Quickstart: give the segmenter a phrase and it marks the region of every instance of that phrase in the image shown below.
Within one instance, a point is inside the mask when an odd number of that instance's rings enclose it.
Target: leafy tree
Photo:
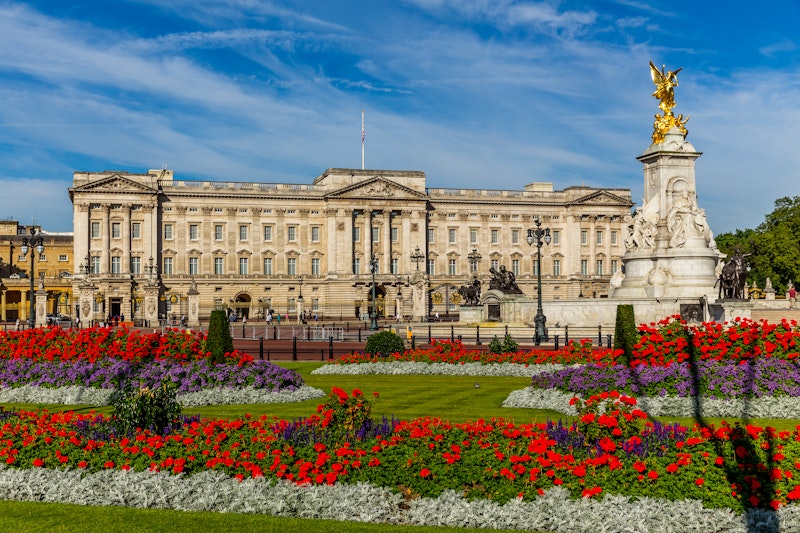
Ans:
[[[623,350],[625,360],[629,362],[632,360],[633,350],[634,345],[639,341],[639,335],[636,327],[634,311],[633,305],[627,304],[617,305],[614,341],[614,349]]]
[[[719,250],[731,256],[738,245],[743,253],[753,253],[747,260],[751,269],[748,276],[748,284],[755,282],[759,287],[763,287],[768,276],[777,292],[781,293],[785,291],[790,280],[797,284],[800,279],[800,196],[778,198],[775,202],[775,208],[756,229],[737,230],[732,233],[725,233],[718,236],[716,240]]]

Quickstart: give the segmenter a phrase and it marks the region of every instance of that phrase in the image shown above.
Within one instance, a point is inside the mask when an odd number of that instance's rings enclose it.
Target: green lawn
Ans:
[[[556,412],[501,408],[501,404],[511,391],[523,388],[529,384],[529,378],[499,377],[402,376],[371,375],[353,376],[316,376],[309,373],[323,363],[285,362],[280,365],[301,372],[307,384],[327,392],[335,385],[349,391],[358,387],[373,403],[373,415],[407,419],[425,416],[433,416],[458,422],[483,418],[501,417],[521,423],[569,418]],[[174,511],[84,507],[58,504],[0,502],[0,530],[55,531],[105,532],[110,531],[231,531],[332,531],[364,532],[371,531],[419,531],[423,532],[466,531],[462,529],[393,527],[378,525],[211,513],[190,513]],[[300,403],[217,406],[187,409],[186,412],[215,417],[237,417],[245,414],[274,416],[286,419],[292,419],[313,414],[320,399]],[[8,408],[14,407],[31,409],[46,407],[51,410],[71,409],[85,411],[92,409],[108,413],[108,407],[14,404],[3,404]],[[793,430],[800,420],[760,419],[747,421],[760,426],[769,425],[781,430]],[[661,422],[678,422],[685,425],[694,424],[693,418],[661,418]],[[719,423],[720,419],[706,419],[711,423]]]

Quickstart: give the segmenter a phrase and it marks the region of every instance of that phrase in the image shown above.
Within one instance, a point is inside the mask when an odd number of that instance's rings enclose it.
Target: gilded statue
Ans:
[[[674,93],[674,87],[678,86],[677,74],[682,70],[682,67],[674,71],[665,71],[665,65],[660,70],[650,61],[651,78],[656,88],[652,96],[659,99],[659,107],[663,114],[655,114],[654,129],[652,136],[653,144],[663,143],[665,134],[673,127],[677,127],[684,135],[688,134],[688,130],[684,127],[689,117],[683,118],[682,113],[675,117],[672,110],[675,106]]]

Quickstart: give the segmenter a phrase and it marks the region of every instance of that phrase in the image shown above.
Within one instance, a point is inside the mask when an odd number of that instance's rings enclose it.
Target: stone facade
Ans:
[[[35,298],[39,288],[39,280],[43,275],[43,288],[46,294],[43,305],[42,312],[36,311],[37,319],[40,323],[44,321],[46,313],[60,313],[71,316],[74,312],[74,302],[72,289],[74,264],[73,251],[73,233],[50,233],[37,226],[25,226],[14,220],[0,221],[0,322],[15,322],[18,318],[22,323],[27,322],[30,312],[30,301]],[[32,293],[30,286],[31,255],[32,251],[23,256],[20,249],[23,237],[30,237],[31,228],[41,233],[45,249],[43,254],[34,258],[34,287]]]
[[[555,191],[551,183],[532,183],[519,190],[489,190],[428,188],[424,172],[379,170],[329,169],[308,184],[259,183],[179,180],[171,170],[152,170],[142,174],[122,172],[76,172],[70,192],[74,213],[75,294],[81,294],[82,306],[96,322],[109,315],[151,320],[184,316],[205,321],[213,308],[226,308],[252,320],[261,320],[269,308],[293,321],[301,310],[326,321],[365,318],[372,306],[370,257],[377,260],[375,305],[380,315],[401,315],[403,320],[423,320],[427,313],[443,316],[456,312],[460,297],[455,291],[475,274],[488,283],[490,266],[506,265],[525,294],[536,294],[536,247],[526,244],[527,231],[538,216],[554,240],[542,249],[543,300],[605,296],[609,280],[625,251],[626,219],[632,206],[629,190],[577,186]],[[467,256],[474,250],[482,256],[474,273]]]

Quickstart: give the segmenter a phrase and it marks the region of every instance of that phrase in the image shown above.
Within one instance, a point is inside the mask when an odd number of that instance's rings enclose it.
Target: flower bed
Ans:
[[[66,330],[59,328],[41,328],[21,332],[0,333],[0,399],[7,402],[22,401],[37,403],[89,403],[95,405],[106,404],[112,391],[130,383],[152,389],[168,384],[175,385],[181,405],[206,405],[211,401],[218,403],[261,403],[297,401],[323,396],[321,391],[304,386],[302,377],[297,373],[265,361],[254,361],[250,355],[235,351],[226,355],[227,364],[211,364],[204,334],[168,329],[164,335],[112,328],[89,328],[81,330]],[[208,394],[198,395],[199,390]]]
[[[292,422],[249,416],[237,420],[185,419],[180,429],[162,436],[144,430],[124,437],[113,436],[107,418],[94,414],[0,411],[0,460],[13,469],[48,469],[96,473],[108,471],[160,472],[193,476],[213,471],[240,481],[251,479],[281,480],[304,486],[368,483],[372,486],[389,488],[407,500],[450,497],[457,493],[467,500],[488,500],[498,505],[516,501],[535,501],[557,487],[574,499],[595,500],[608,495],[699,501],[707,509],[727,509],[739,512],[750,508],[779,509],[800,499],[800,430],[779,432],[748,425],[695,426],[691,428],[647,422],[634,400],[614,392],[572,402],[580,417],[574,425],[557,422],[518,424],[501,419],[457,424],[429,417],[408,421],[371,422],[369,403],[357,389],[351,395],[335,388],[327,402],[308,418]]]

